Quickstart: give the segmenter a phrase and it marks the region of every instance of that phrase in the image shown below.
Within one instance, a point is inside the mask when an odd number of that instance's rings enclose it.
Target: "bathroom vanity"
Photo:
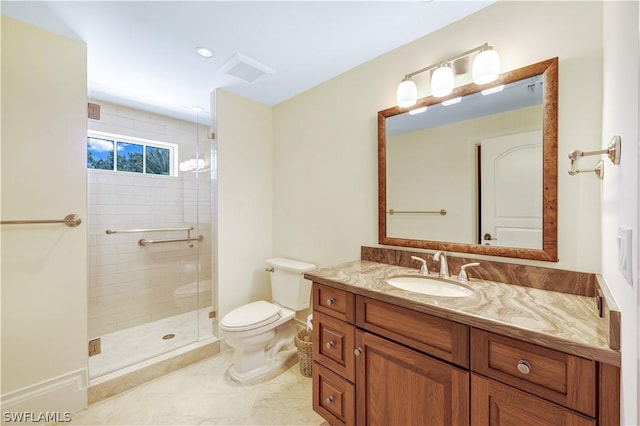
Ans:
[[[619,425],[619,373],[620,359],[611,325],[613,315],[607,311],[600,317],[596,298],[475,278],[466,283],[474,293],[465,297],[449,298],[421,294],[396,288],[385,282],[389,277],[419,274],[415,268],[365,260],[360,260],[305,274],[313,283],[314,352],[313,379],[313,408],[332,425],[512,425],[538,424],[561,425]]]

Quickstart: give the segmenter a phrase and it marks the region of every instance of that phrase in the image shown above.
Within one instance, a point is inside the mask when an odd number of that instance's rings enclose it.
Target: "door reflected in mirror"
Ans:
[[[557,58],[504,74],[490,87],[471,84],[458,89],[443,101],[432,97],[421,99],[410,111],[396,107],[379,112],[379,243],[384,244],[556,261],[557,101]]]

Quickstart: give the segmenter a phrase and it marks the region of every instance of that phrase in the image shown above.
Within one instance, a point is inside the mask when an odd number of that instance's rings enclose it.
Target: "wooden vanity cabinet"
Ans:
[[[464,367],[468,367],[468,327],[463,325],[353,294],[314,282],[313,340],[313,408],[332,425],[419,425],[423,424],[464,426],[469,424],[469,373],[465,369],[454,366],[435,358],[431,354]]]
[[[462,324],[320,284],[314,282],[313,341],[313,408],[332,425],[465,425],[520,426],[524,425],[611,426],[619,424],[620,376],[619,368]]]

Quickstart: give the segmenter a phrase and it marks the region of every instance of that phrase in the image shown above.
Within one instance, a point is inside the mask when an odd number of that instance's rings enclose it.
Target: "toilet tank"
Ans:
[[[296,311],[302,310],[308,308],[310,304],[311,282],[303,277],[303,274],[316,269],[316,265],[286,258],[273,258],[266,261],[267,265],[274,269],[271,273],[272,300],[280,305]]]

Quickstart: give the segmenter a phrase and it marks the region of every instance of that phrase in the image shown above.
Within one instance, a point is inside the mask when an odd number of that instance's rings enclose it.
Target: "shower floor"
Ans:
[[[101,353],[88,358],[89,378],[93,379],[139,362],[144,361],[205,338],[212,337],[212,326],[207,314],[212,308],[203,308],[196,312],[196,310],[100,336],[101,340]],[[162,338],[171,334],[175,336],[166,340]]]

